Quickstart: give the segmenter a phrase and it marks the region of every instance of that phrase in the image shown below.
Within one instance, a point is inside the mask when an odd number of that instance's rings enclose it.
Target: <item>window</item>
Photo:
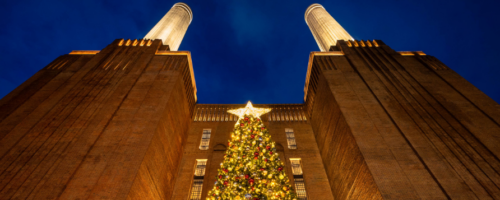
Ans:
[[[295,178],[295,187],[297,192],[297,196],[298,200],[307,200],[306,189],[305,191],[305,186],[303,178]]]
[[[307,196],[306,192],[304,179],[303,176],[303,172],[301,166],[301,159],[299,158],[290,158],[290,159],[292,170],[293,178],[294,176],[295,187],[297,194],[298,200],[307,200]]]
[[[199,149],[202,150],[208,150],[209,148],[210,137],[211,133],[211,129],[204,129],[202,135],[202,137]]]
[[[203,177],[205,174],[206,164],[207,160],[205,159],[197,159],[195,172],[194,176],[197,177]]]
[[[290,149],[296,149],[297,147],[294,134],[293,129],[289,128],[287,128],[285,129],[287,140],[289,150]]]
[[[299,175],[303,175],[303,173],[301,167],[301,162],[300,164],[301,159],[299,158],[290,158],[292,170],[292,172],[294,176]]]
[[[192,190],[191,191],[191,195],[189,199],[192,200],[201,200],[202,189],[203,185],[203,179],[199,180],[195,179],[193,182]]]
[[[207,163],[207,159],[197,159],[196,161],[196,165],[195,169],[193,182],[190,194],[190,200],[201,200],[202,189],[203,185],[203,181],[205,173],[206,163]]]

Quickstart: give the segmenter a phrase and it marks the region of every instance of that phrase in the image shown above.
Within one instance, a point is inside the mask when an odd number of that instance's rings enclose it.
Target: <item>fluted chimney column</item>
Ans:
[[[335,46],[338,40],[354,40],[344,28],[326,11],[322,5],[318,4],[311,4],[307,9],[305,13],[305,20],[309,27],[321,51],[329,51],[330,46]]]
[[[167,13],[149,32],[143,39],[161,39],[164,45],[169,45],[170,51],[177,51],[187,30],[188,27],[192,20],[193,16],[192,12],[190,8],[187,4],[183,3],[176,3]]]

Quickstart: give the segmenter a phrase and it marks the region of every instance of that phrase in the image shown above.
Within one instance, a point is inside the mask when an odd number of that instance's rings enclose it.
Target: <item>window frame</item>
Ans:
[[[201,198],[203,190],[204,177],[206,172],[207,160],[208,159],[196,159],[193,175],[193,178],[192,183],[190,188],[188,200],[201,200]]]
[[[211,136],[211,129],[207,128],[206,128],[204,129],[203,129],[199,147],[200,150],[208,150],[209,148]],[[209,135],[208,136],[208,137],[205,136]]]
[[[288,149],[297,149],[297,143],[295,137],[294,131],[293,128],[285,128],[285,132],[287,141]]]
[[[290,162],[290,167],[291,167],[294,180],[294,183],[295,189],[297,193],[297,199],[300,200],[307,200],[307,191],[304,177],[302,167],[302,162],[301,158],[289,158]]]

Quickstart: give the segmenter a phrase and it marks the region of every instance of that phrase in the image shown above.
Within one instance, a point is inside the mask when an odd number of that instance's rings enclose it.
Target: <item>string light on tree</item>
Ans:
[[[229,110],[228,112],[240,116],[236,124],[228,144],[228,148],[225,153],[224,159],[220,166],[214,187],[208,194],[207,199],[212,200],[227,199],[244,200],[242,199],[259,200],[296,200],[297,196],[290,183],[284,169],[284,164],[280,159],[276,150],[276,144],[271,139],[269,132],[261,121],[260,116],[270,111],[270,108],[255,108],[249,100],[245,108]]]

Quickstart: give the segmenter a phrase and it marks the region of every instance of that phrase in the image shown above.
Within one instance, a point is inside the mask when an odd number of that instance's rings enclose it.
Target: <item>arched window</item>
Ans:
[[[279,143],[275,143],[275,146],[277,147],[275,147],[277,151],[282,152],[284,151],[284,147]]]
[[[226,146],[222,144],[218,144],[214,147],[214,151],[226,151]]]

